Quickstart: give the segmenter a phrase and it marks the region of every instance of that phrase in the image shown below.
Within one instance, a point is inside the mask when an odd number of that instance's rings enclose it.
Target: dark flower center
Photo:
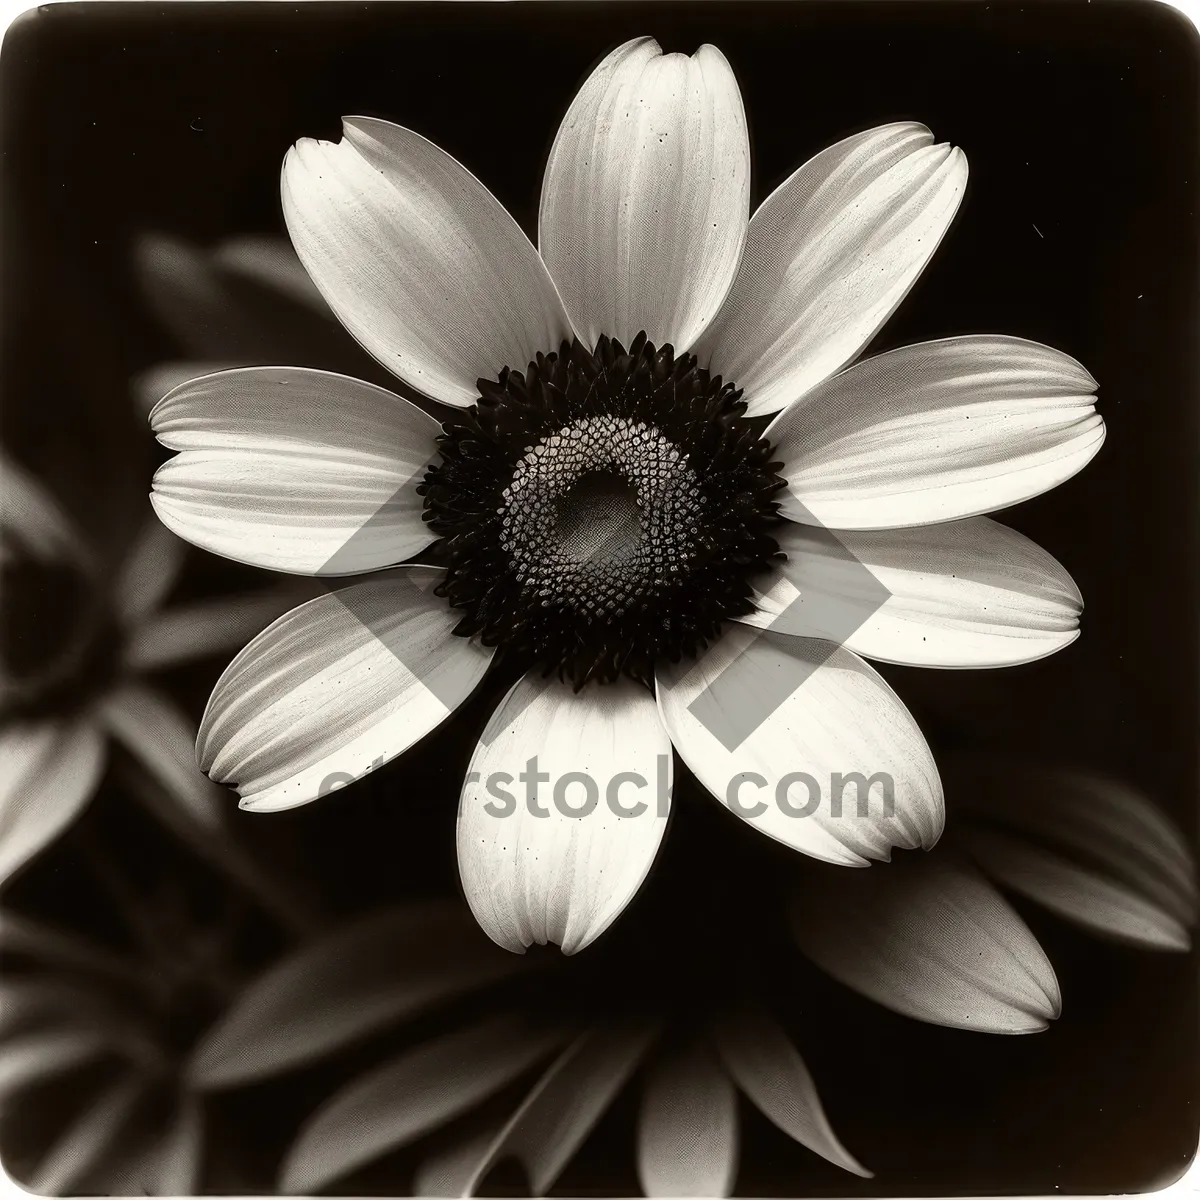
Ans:
[[[576,341],[531,362],[525,374],[505,368],[496,381],[479,380],[479,403],[443,428],[440,464],[429,469],[422,486],[426,519],[441,538],[433,553],[448,569],[439,592],[465,614],[455,631],[530,657],[581,686],[587,679],[652,678],[655,661],[694,654],[718,635],[723,621],[754,610],[750,578],[779,554],[769,529],[779,520],[774,495],[783,486],[759,422],[746,418],[738,389],[699,368],[694,357],[655,347],[640,333],[628,350],[603,336],[592,354]]]

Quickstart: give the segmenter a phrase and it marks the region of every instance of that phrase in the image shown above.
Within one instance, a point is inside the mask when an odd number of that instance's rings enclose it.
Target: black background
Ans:
[[[1109,438],[1095,463],[1062,487],[1004,515],[1067,565],[1087,599],[1081,640],[1049,661],[999,672],[884,671],[929,736],[935,755],[1000,751],[1103,770],[1140,786],[1196,836],[1197,198],[1200,186],[1196,32],[1173,10],[1151,3],[742,3],[622,5],[57,5],[21,18],[6,34],[0,66],[3,178],[2,380],[4,444],[55,488],[92,532],[110,537],[140,513],[154,454],[129,394],[130,373],[181,352],[136,287],[130,246],[141,231],[168,231],[205,243],[233,233],[282,232],[277,175],[286,147],[301,135],[336,139],[342,113],[392,118],[431,138],[477,173],[532,236],[544,156],[575,88],[598,58],[624,39],[649,32],[669,51],[717,43],[738,75],[751,129],[755,204],[809,155],[850,132],[896,119],[918,119],[967,152],[971,173],[966,199],[936,258],[872,349],[961,332],[1006,332],[1046,342],[1079,358],[1097,378]],[[748,1115],[742,1194],[1110,1193],[1161,1187],[1182,1173],[1198,1138],[1195,958],[1113,949],[1019,904],[1059,971],[1065,1014],[1046,1034],[1005,1039],[922,1026],[882,1011],[803,966],[781,937],[769,873],[794,869],[791,859],[685,787],[652,882],[584,968],[595,991],[659,1002],[640,972],[678,970],[675,1002],[700,1009],[752,965],[764,975],[818,1082],[836,1130],[878,1178],[862,1182],[834,1170]],[[293,862],[334,905],[350,910],[413,891],[456,887],[453,831],[458,779],[501,685],[495,684],[413,752],[348,793],[288,814],[245,818],[258,845]],[[629,1104],[608,1119],[558,1189],[628,1190],[633,1187]],[[194,567],[187,588],[223,587],[235,569],[213,562]],[[72,877],[68,855],[48,877],[64,912],[71,911]],[[200,703],[213,678],[181,675],[174,685]]]

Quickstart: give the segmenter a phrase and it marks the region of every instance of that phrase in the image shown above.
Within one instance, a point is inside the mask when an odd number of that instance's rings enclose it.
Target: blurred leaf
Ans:
[[[105,761],[105,738],[86,717],[73,720],[54,720],[16,724],[0,733],[0,883],[7,879],[63,832],[82,812],[100,781]]]
[[[73,933],[45,923],[36,918],[9,910],[0,912],[0,953],[23,955],[41,962],[123,982],[141,980],[137,966],[119,955],[85,940]]]
[[[581,1146],[639,1064],[658,1031],[657,1024],[646,1022],[597,1026],[580,1035],[548,1069],[502,1129],[482,1153],[467,1178],[464,1194],[471,1195],[493,1167],[506,1158],[515,1158],[526,1171],[532,1195],[543,1195]],[[457,1166],[460,1177],[465,1173],[461,1162]]]
[[[11,1039],[0,1045],[0,1105],[7,1105],[24,1088],[90,1063],[114,1049],[111,1039],[97,1030],[82,1028],[60,1028],[31,1033]]]
[[[569,1032],[560,1024],[539,1021],[520,1014],[508,1014],[422,1044],[353,1081],[320,1106],[304,1125],[285,1159],[280,1187],[286,1193],[311,1193],[370,1161],[407,1144],[486,1099],[526,1071],[565,1039]]]
[[[188,1075],[199,1088],[218,1088],[253,1082],[308,1063],[441,1001],[507,976],[523,966],[525,959],[500,949],[486,938],[460,904],[419,905],[373,914],[304,947],[254,980],[195,1048]]]
[[[655,1061],[644,1086],[638,1126],[638,1175],[646,1196],[697,1197],[724,1197],[730,1194],[738,1164],[738,1121],[736,1088],[705,1042],[694,1040]]]
[[[131,635],[126,650],[126,662],[136,671],[152,671],[211,656],[224,655],[231,656],[278,617],[324,591],[318,584],[302,581],[295,583],[290,582],[254,593],[209,599],[178,605],[154,614]]]
[[[507,1116],[482,1118],[476,1117],[461,1123],[471,1126],[467,1131],[456,1130],[456,1136],[428,1155],[417,1165],[412,1184],[412,1195],[430,1197],[464,1197],[468,1195],[476,1179],[481,1162],[485,1161],[489,1150],[507,1123]]]
[[[127,1195],[189,1196],[196,1193],[200,1184],[203,1144],[203,1125],[200,1107],[194,1097],[182,1096],[177,1104],[167,1104],[157,1125],[140,1129],[124,1139],[114,1155],[87,1179],[88,1188],[106,1195],[122,1196]]]
[[[100,716],[106,727],[143,765],[178,803],[192,821],[209,830],[221,829],[228,793],[205,777],[197,764],[195,748],[196,729],[182,711],[165,695],[143,684],[127,683],[106,696],[100,707]]]
[[[758,1109],[784,1133],[833,1164],[862,1177],[873,1177],[843,1146],[833,1130],[823,1108],[815,1083],[803,1059],[782,1028],[766,1013],[758,1009],[742,1008],[713,1021],[713,1035],[721,1057],[732,1078]]]
[[[151,510],[147,509],[146,518],[122,564],[116,580],[115,598],[118,615],[126,626],[134,626],[142,618],[155,611],[165,599],[176,582],[182,569],[187,548],[186,543],[162,524]]]
[[[972,821],[958,834],[974,858],[997,880],[1061,915],[1112,938],[1150,948],[1186,950],[1190,943],[1188,929],[1197,919],[1197,891],[1194,866],[1185,839],[1163,813],[1136,790],[1100,775],[1021,764],[986,762],[956,769],[963,773],[962,796]]]
[[[102,1167],[105,1159],[117,1152],[138,1105],[147,1092],[148,1085],[143,1079],[126,1073],[117,1081],[97,1091],[44,1155],[28,1185],[34,1192],[44,1195],[60,1195],[78,1189],[90,1173]]]

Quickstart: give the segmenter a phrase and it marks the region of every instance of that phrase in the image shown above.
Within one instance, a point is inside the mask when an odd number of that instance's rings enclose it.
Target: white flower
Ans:
[[[806,162],[749,217],[749,146],[738,84],[718,49],[667,55],[645,37],[620,46],[591,74],[565,116],[550,154],[542,190],[538,249],[468,169],[416,133],[376,119],[347,118],[338,144],[303,140],[286,155],[282,180],[283,213],[302,263],[343,325],[406,385],[449,408],[440,464],[430,467],[437,422],[387,390],[336,374],[290,367],[233,369],[181,384],[153,409],[154,432],[177,455],[156,474],[153,501],[163,522],[196,545],[240,561],[298,574],[351,575],[409,564],[300,606],[252,641],[216,685],[197,744],[203,770],[238,789],[244,808],[273,811],[308,802],[408,749],[470,695],[499,649],[531,666],[498,708],[478,747],[459,806],[459,862],[468,902],[490,937],[515,950],[547,940],[574,952],[610,925],[646,876],[664,830],[672,749],[724,804],[738,778],[779,796],[799,770],[820,781],[855,771],[892,780],[894,811],[842,813],[831,804],[800,820],[771,802],[753,823],[809,856],[857,866],[936,841],[943,823],[941,784],[927,745],[902,703],[862,658],[940,667],[997,666],[1041,658],[1075,639],[1082,600],[1063,567],[1020,535],[979,515],[1046,491],[1085,466],[1104,440],[1091,377],[1073,358],[1019,338],[973,335],[907,347],[850,366],[915,281],[954,216],[966,184],[966,158],[911,122],[855,134]],[[519,803],[495,816],[496,781],[514,781],[534,756],[549,782],[584,773],[601,792],[623,773],[664,781],[661,811],[625,817],[606,803],[583,818]],[[439,537],[428,566],[411,563]]]

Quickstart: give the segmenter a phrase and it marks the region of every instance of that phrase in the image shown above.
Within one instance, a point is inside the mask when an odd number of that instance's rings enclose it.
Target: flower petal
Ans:
[[[204,777],[196,763],[194,726],[170,698],[142,684],[130,683],[117,688],[104,698],[99,710],[101,722],[142,764],[194,821],[211,830],[222,827],[226,793]]]
[[[272,812],[306,803],[361,776],[407,749],[434,728],[470,694],[483,675],[494,651],[451,634],[458,617],[431,593],[442,572],[414,567],[388,573],[312,600],[278,619],[242,650],[218,680],[201,723],[197,746],[200,767],[215,780],[238,788],[244,808]]]
[[[873,1174],[858,1163],[840,1143],[826,1116],[814,1082],[801,1056],[786,1034],[766,1012],[760,1009],[744,1007],[713,1021],[713,1034],[723,1062],[737,1084],[763,1114],[785,1133],[828,1161],[860,1176],[870,1178]]]
[[[584,83],[563,120],[550,153],[543,184],[539,221],[539,247],[581,337],[592,347],[602,333],[628,344],[643,329],[654,344],[672,343],[678,353],[690,346],[714,317],[732,284],[746,237],[749,200],[750,159],[746,119],[737,82],[726,59],[716,47],[705,44],[691,57],[677,53],[664,55],[655,39],[644,37],[627,42],[609,54]]]
[[[883,661],[934,667],[990,667],[1029,662],[1059,650],[1077,639],[1082,599],[1071,577],[1054,558],[1017,532],[982,516],[955,522],[900,530],[835,532],[789,521],[775,536],[787,557],[758,597],[759,610],[742,618],[745,623],[786,635],[834,637],[859,655]]]
[[[692,1042],[655,1060],[644,1085],[638,1127],[638,1176],[646,1196],[701,1197],[724,1197],[730,1195],[738,1165],[738,1120],[736,1091],[728,1074],[703,1042]]]
[[[766,432],[783,461],[788,490],[782,494],[781,510],[794,520],[841,530],[894,528],[945,521],[999,509],[1047,491],[1077,473],[1098,451],[1105,435],[1103,419],[1094,411],[1096,383],[1077,361],[1046,346],[1017,338],[988,335],[959,337],[905,347],[859,362],[803,397],[775,419]]]
[[[7,879],[55,839],[79,816],[99,784],[105,761],[105,743],[103,735],[90,720],[17,723],[0,733],[0,882]]]
[[[665,830],[672,782],[671,746],[648,690],[628,680],[575,692],[566,682],[527,675],[511,689],[492,717],[473,755],[460,803],[458,822],[458,858],[465,895],[481,927],[499,944],[520,954],[531,944],[557,943],[567,955],[583,949],[606,929],[631,900],[647,874]]]
[[[421,517],[422,500],[415,490],[435,449],[436,422],[412,404],[386,390],[347,377],[303,368],[251,367],[199,378],[180,386],[156,405],[150,417],[154,432],[164,445],[182,452],[155,472],[152,502],[164,525],[200,547],[243,563],[302,574],[343,575],[379,569],[410,557],[434,539]]]
[[[989,760],[961,770],[963,801],[973,820],[961,835],[973,857],[997,880],[1067,918],[1115,939],[1151,948],[1186,950],[1190,942],[1188,929],[1197,920],[1197,887],[1194,864],[1186,841],[1168,818],[1140,793],[1122,783],[1090,773]]]
[[[308,1064],[386,1027],[426,1010],[430,1006],[508,976],[524,961],[500,950],[485,938],[460,903],[412,905],[366,916],[300,948],[252,980],[194,1048],[188,1069],[189,1082],[202,1090],[252,1084]]]
[[[857,656],[828,642],[760,633],[743,626],[729,630],[699,661],[660,668],[657,676],[659,708],[674,745],[691,770],[721,802],[764,833],[816,859],[862,867],[870,859],[888,859],[892,848],[931,847],[942,831],[942,788],[929,749],[911,716],[880,676]]]
[[[481,1102],[532,1067],[567,1036],[563,1025],[508,1013],[416,1046],[353,1080],[318,1107],[301,1128],[283,1163],[280,1190],[286,1194],[311,1194],[353,1170],[420,1137]]]
[[[427,396],[462,407],[475,402],[477,378],[495,378],[504,366],[522,370],[538,351],[555,350],[572,331],[552,280],[532,244],[494,196],[465,167],[420,135],[385,121],[363,117],[344,118],[342,140],[336,144],[303,138],[286,154],[281,181],[284,216],[297,253],[330,307],[361,345],[400,378]]]
[[[297,605],[325,592],[324,586],[307,580],[289,580],[278,586],[247,594],[207,599],[176,605],[154,614],[131,633],[125,645],[125,662],[133,671],[152,671],[217,655],[226,655],[240,648],[273,621]]]
[[[931,1023],[992,1033],[1027,1033],[1041,1030],[1061,1012],[1058,984],[1048,959],[1021,918],[976,870],[944,849],[919,859],[901,860],[864,872],[814,872],[797,891],[792,907],[793,931],[802,951],[837,980],[896,1012]]]
[[[905,122],[872,129],[843,140],[809,160],[771,194],[752,217],[741,267],[719,314],[695,349],[702,363],[744,389],[750,415],[779,411],[853,359],[868,343],[909,291],[948,228],[965,191],[968,162],[961,151],[946,144],[934,145],[931,132],[920,124]]]

